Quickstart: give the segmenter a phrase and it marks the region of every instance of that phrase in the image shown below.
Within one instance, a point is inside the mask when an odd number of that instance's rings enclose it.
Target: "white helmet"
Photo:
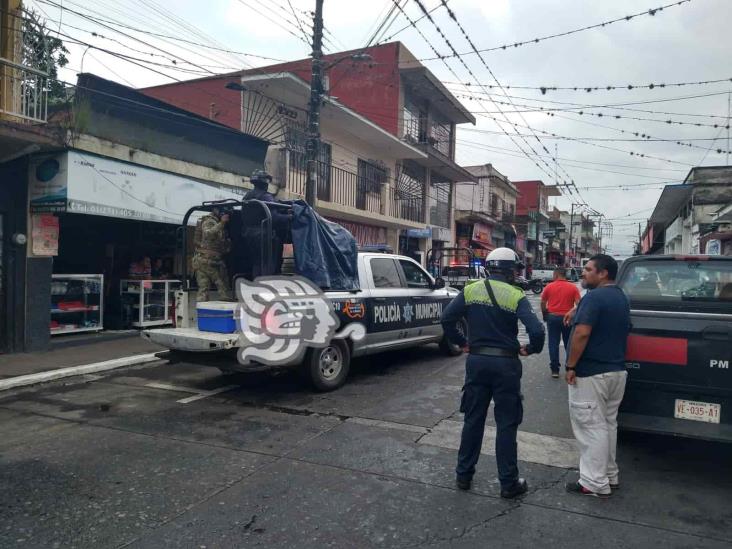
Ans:
[[[486,267],[490,270],[508,271],[513,272],[517,269],[524,267],[515,251],[506,247],[499,247],[489,253],[486,259]]]

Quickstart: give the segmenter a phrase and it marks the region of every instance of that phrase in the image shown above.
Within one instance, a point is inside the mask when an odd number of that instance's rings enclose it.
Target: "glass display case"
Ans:
[[[125,325],[140,328],[172,324],[175,316],[175,298],[174,293],[181,288],[181,282],[177,280],[149,280],[125,279],[120,281],[120,296],[122,307],[122,320]]]
[[[52,274],[51,292],[50,329],[51,335],[93,331],[99,331],[103,329],[103,274],[98,274]]]

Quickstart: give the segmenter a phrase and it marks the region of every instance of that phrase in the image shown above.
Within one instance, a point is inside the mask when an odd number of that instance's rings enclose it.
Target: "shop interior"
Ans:
[[[59,245],[58,256],[54,258],[51,307],[51,335],[108,329],[140,328],[170,324],[173,318],[174,293],[181,285],[182,257],[176,246],[176,231],[179,225],[62,212],[59,216]]]

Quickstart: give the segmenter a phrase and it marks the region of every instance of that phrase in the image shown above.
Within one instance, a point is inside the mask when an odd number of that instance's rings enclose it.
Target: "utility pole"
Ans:
[[[323,0],[316,0],[316,6],[314,15],[312,61],[311,84],[311,95],[309,104],[308,123],[308,136],[306,152],[307,172],[305,200],[311,207],[315,207],[318,170],[317,167],[320,148],[320,110],[322,98],[323,69],[322,64],[323,12]]]
[[[543,262],[539,262],[539,244],[540,222],[541,196],[542,186],[539,184],[537,184],[537,207],[535,223],[535,232],[536,240],[535,238],[534,263],[535,265]]]

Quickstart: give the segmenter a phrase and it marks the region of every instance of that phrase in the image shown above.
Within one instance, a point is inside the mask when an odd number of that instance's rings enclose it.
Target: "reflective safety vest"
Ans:
[[[515,314],[518,308],[519,301],[526,296],[524,291],[505,282],[494,280],[489,281],[499,307],[503,311]],[[486,280],[481,280],[466,285],[464,289],[464,296],[466,305],[473,305],[478,304],[492,307],[493,305],[488,292],[485,286]]]

